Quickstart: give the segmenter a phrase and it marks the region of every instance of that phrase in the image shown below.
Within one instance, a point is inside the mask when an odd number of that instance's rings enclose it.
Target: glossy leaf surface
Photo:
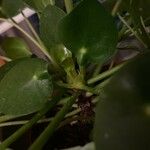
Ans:
[[[16,59],[24,57],[28,57],[31,56],[31,52],[30,52],[28,47],[26,43],[21,39],[16,37],[6,37],[8,38],[4,38],[1,44],[1,48],[3,49],[8,57],[12,59]]]
[[[150,149],[150,141],[149,143],[150,135],[150,94],[149,90],[150,84],[150,71],[148,66],[150,65],[150,53],[146,53],[136,58],[127,64],[123,67],[113,76],[108,84],[104,88],[101,94],[99,103],[96,109],[95,137],[96,149],[98,150],[102,149],[103,150],[146,150]]]
[[[56,61],[60,64],[67,58],[72,56],[71,52],[61,43],[59,39],[57,34],[58,28],[58,22],[66,15],[64,11],[59,8],[58,7],[49,5],[50,6],[46,7],[44,11],[42,12],[40,20],[40,33],[42,41],[43,41],[47,48],[50,54],[51,54],[55,57]]]
[[[60,44],[60,42],[57,36],[57,34],[58,22],[65,16],[65,12],[58,8],[59,7],[49,5],[49,6],[46,7],[42,13],[40,19],[40,32],[41,38],[44,43],[50,52],[50,49],[58,44]]]
[[[72,51],[77,57],[80,64],[89,62],[93,62],[102,63],[106,61],[116,52],[117,36],[117,30],[113,21],[113,19],[111,16],[102,6],[97,0],[83,0],[72,12],[60,21],[59,28],[59,37],[60,39],[68,49]]]
[[[7,72],[0,82],[0,112],[4,114],[13,115],[19,116],[29,114],[37,111],[41,109],[50,98],[52,91],[52,84],[51,79],[47,71],[47,63],[42,60],[34,58],[27,58],[22,60],[21,60]]]

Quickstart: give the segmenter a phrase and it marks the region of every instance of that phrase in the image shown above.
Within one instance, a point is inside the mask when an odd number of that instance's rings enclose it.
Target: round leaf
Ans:
[[[114,23],[113,19],[109,13],[105,11],[105,10],[100,3],[96,0],[83,0],[72,12],[61,20],[59,26],[59,32],[58,32],[60,40],[62,41],[64,45],[76,55],[79,63],[82,64],[82,63],[93,62],[102,63],[106,61],[116,52],[117,36],[117,30]]]
[[[25,42],[21,39],[16,37],[6,37],[8,38],[4,38],[1,44],[1,47],[5,52],[8,57],[12,59],[16,59],[24,57],[28,57],[31,56],[31,52],[30,52],[28,47]]]
[[[101,94],[99,103],[96,109],[95,137],[96,149],[98,150],[102,149],[103,150],[146,150],[150,149],[150,141],[149,143],[150,135],[150,94],[149,90],[150,84],[150,71],[148,67],[150,64],[150,53],[147,53],[133,60],[121,69],[112,77],[110,81],[104,88]]]
[[[71,52],[62,44],[57,36],[58,24],[59,21],[65,16],[65,12],[59,8],[58,7],[49,5],[49,6],[46,7],[42,13],[40,19],[40,32],[41,38],[44,43],[48,49],[49,53],[55,57],[56,61],[60,64],[67,58],[72,56]]]
[[[47,63],[39,59],[33,58],[28,58],[26,59],[20,60],[16,65],[7,72],[0,82],[0,112],[4,114],[11,115],[19,116],[29,114],[37,111],[41,109],[49,99],[51,95],[52,91],[52,84],[51,79],[47,71]]]
[[[57,36],[57,33],[58,23],[65,15],[64,11],[55,6],[52,6],[50,5],[46,7],[42,13],[40,19],[40,32],[41,38],[44,43],[50,52],[50,49],[58,44],[60,44],[60,42]]]

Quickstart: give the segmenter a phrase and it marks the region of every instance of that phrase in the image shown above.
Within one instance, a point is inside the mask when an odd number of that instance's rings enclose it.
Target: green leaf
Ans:
[[[50,77],[47,71],[47,63],[42,60],[35,58],[27,58],[22,60],[21,60],[12,68],[7,72],[0,82],[0,112],[4,114],[11,115],[19,116],[29,114],[37,111],[41,109],[50,98],[50,97],[52,93],[52,82]]]
[[[4,65],[1,67],[0,68],[0,82],[8,71],[9,73],[9,70],[13,68],[18,62],[19,61],[21,60],[16,60],[14,61],[8,62]]]
[[[22,0],[1,0],[0,4],[1,2],[0,8],[1,14],[3,14],[7,16],[8,17],[12,17],[16,15],[18,15],[16,14],[20,11],[18,10],[23,7],[23,3]]]
[[[43,11],[45,7],[49,5],[49,3],[50,5],[52,0],[24,0],[29,6],[39,12]]]
[[[26,43],[21,39],[16,37],[6,37],[8,38],[4,38],[1,44],[1,47],[5,52],[7,56],[8,57],[12,59],[16,59],[24,57],[29,57],[31,56],[31,52],[30,52],[28,47]]]
[[[67,58],[72,56],[71,52],[61,43],[57,35],[58,28],[58,24],[61,19],[65,16],[65,12],[59,8],[58,7],[49,5],[50,6],[47,6],[41,14],[40,21],[40,35],[42,40],[48,49],[48,52],[55,57],[56,61],[60,64]]]
[[[58,32],[60,39],[67,48],[73,52],[76,56],[80,64],[91,62],[103,63],[109,59],[116,51],[117,37],[117,30],[113,21],[113,19],[109,13],[105,11],[105,10],[97,0],[83,0],[72,12],[61,20],[59,26],[59,32]]]
[[[57,36],[57,33],[58,23],[65,15],[64,11],[55,6],[52,6],[50,5],[46,7],[42,13],[40,19],[40,32],[41,38],[44,43],[50,52],[50,49],[58,44],[60,44],[60,42]]]
[[[150,149],[150,143],[149,141],[150,137],[149,132],[150,134],[150,94],[149,90],[150,84],[150,71],[148,67],[150,64],[150,53],[145,53],[131,61],[123,67],[111,78],[110,82],[106,85],[101,93],[100,100],[96,109],[95,137],[96,149],[98,150],[102,149],[103,150],[145,150]]]
[[[64,45],[60,44],[57,45],[52,48],[51,48],[50,52],[55,58],[58,63],[61,64],[68,58],[72,58],[72,54]]]

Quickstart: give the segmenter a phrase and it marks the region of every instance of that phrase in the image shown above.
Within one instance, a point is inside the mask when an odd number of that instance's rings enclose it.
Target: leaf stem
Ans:
[[[8,62],[13,61],[9,58],[4,56],[0,56],[0,59],[4,59],[3,60]]]
[[[55,5],[55,0],[50,0],[50,3],[52,6]]]
[[[145,25],[145,23],[143,27],[143,22],[141,22],[141,15],[137,9],[134,3],[132,6],[132,9],[130,13],[133,23],[134,26],[136,31],[137,31],[138,36],[139,36],[146,45],[147,47],[145,48],[150,48],[150,38],[147,32],[144,27]]]
[[[67,102],[63,107],[56,115],[54,118],[47,127],[42,133],[31,146],[29,149],[30,150],[41,150],[49,138],[50,137],[51,137],[55,130],[56,130],[60,123],[63,119],[67,113],[68,112],[75,101],[77,97],[78,96],[73,96],[69,98]]]
[[[13,19],[9,20],[8,19],[0,18],[0,22],[1,21],[7,22],[11,24],[26,36],[41,50],[48,58],[56,68],[56,65],[58,69],[58,66],[56,62],[55,63],[54,58],[53,59],[51,55],[50,57],[50,55],[46,49],[42,44],[42,46],[32,37],[24,30],[19,26],[17,25],[19,24],[15,23],[15,21]]]
[[[97,76],[100,72],[102,68],[102,65],[101,64],[97,64],[95,68],[94,72],[92,76],[93,77]]]
[[[28,18],[26,17],[23,11],[21,11],[22,16],[24,17],[25,21],[27,24],[29,28],[39,43],[40,44],[42,45],[43,44],[40,38],[36,32]]]
[[[73,9],[73,1],[71,0],[64,0],[67,13],[70,13]]]
[[[92,84],[105,78],[108,77],[116,72],[122,67],[126,64],[124,63],[121,64],[109,70],[102,73],[95,77],[88,80],[87,82],[88,84]]]
[[[147,47],[146,45],[143,41],[138,35],[130,26],[129,24],[128,26],[128,24],[122,16],[118,13],[117,14],[119,18],[122,22],[131,32],[144,46],[144,47],[148,48]]]
[[[10,126],[14,126],[23,125],[27,123],[28,123],[29,120],[23,120],[19,121],[12,121],[1,123],[0,124],[0,128],[3,127]],[[67,113],[69,114],[66,114],[65,118],[69,118],[73,116],[79,114],[77,113],[81,112],[81,109],[79,108],[75,110],[72,110],[74,111]],[[53,117],[49,118],[45,118],[38,121],[37,120],[37,124],[46,123],[52,121]],[[66,98],[65,100],[67,100]],[[12,119],[14,119],[13,117]]]
[[[85,86],[87,85],[79,84],[78,86],[78,83],[76,87],[76,85],[72,85],[65,83],[61,82],[57,82],[57,86],[58,85],[65,88],[72,89],[83,90],[89,92],[93,94],[97,94],[96,95],[100,93],[96,92],[92,87]]]
[[[114,16],[115,16],[118,11],[120,6],[122,2],[122,0],[117,0],[116,3],[113,8],[111,13],[113,17]]]
[[[27,123],[28,123],[29,120],[22,120],[20,121],[13,121],[2,123],[0,123],[0,129],[1,127],[5,127],[8,126],[6,127],[10,126],[14,126],[23,125]],[[46,119],[42,119],[37,122],[37,124],[39,124],[49,122],[53,119],[51,118],[44,118]]]
[[[9,137],[0,144],[0,150],[4,150],[8,147],[19,138],[28,130],[44,115],[45,114],[57,104],[58,100],[56,99],[54,100],[52,100],[47,103],[41,111],[40,111],[26,124],[19,129]]]
[[[15,116],[7,115],[2,115],[4,116],[0,116],[0,123],[11,120],[12,119],[17,118]]]

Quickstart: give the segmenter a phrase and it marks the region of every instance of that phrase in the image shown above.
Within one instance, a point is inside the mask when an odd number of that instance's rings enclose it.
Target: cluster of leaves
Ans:
[[[0,110],[1,114],[17,117],[34,113],[41,110],[48,103],[54,101],[58,101],[59,97],[66,95],[70,96],[70,93],[76,97],[72,99],[77,99],[77,96],[86,91],[94,95],[99,96],[100,101],[96,109],[95,134],[95,138],[96,148],[105,150],[112,149],[118,150],[131,149],[150,149],[149,139],[150,123],[149,102],[150,104],[149,84],[150,86],[149,77],[150,73],[147,67],[150,62],[150,55],[148,51],[136,58],[126,64],[112,77],[105,81],[108,84],[102,84],[100,80],[110,76],[112,71],[110,70],[91,79],[92,75],[87,76],[87,68],[90,68],[89,65],[101,66],[113,57],[117,52],[117,43],[125,36],[129,36],[134,34],[146,49],[150,48],[150,36],[147,30],[149,23],[149,19],[148,6],[150,6],[150,2],[147,0],[143,2],[142,0],[110,1],[106,1],[103,5],[110,9],[114,6],[112,15],[117,16],[126,23],[125,25],[120,22],[118,29],[114,19],[109,12],[105,10],[101,3],[96,0],[82,0],[68,15],[65,11],[54,5],[54,1],[44,0],[0,0],[0,15],[3,21],[9,21],[3,18],[10,18],[19,12],[26,6],[30,7],[36,11],[39,17],[40,31],[39,36],[35,33],[35,39],[29,36],[32,42],[46,55],[47,59],[43,60],[37,58],[33,58],[29,48],[23,40],[17,37],[8,37],[2,40],[1,47],[5,52],[6,56],[12,60],[7,64],[0,68]],[[56,116],[48,128],[29,149],[42,148],[44,144],[42,138],[57,127],[57,125],[63,118],[69,110],[74,101],[69,99],[69,104],[64,105],[62,109]],[[2,150],[8,147],[14,141],[7,139],[0,146]],[[57,88],[65,89],[58,92],[62,94],[55,95]],[[66,6],[71,5],[71,1],[65,1]],[[16,132],[15,138],[20,137],[20,133]],[[11,20],[12,24],[18,27],[16,23]],[[132,30],[128,30],[129,26],[133,27]],[[37,121],[37,115],[34,121]],[[33,119],[30,125],[33,125]],[[31,126],[25,126],[26,129]],[[22,134],[25,131],[20,130]],[[120,17],[124,14],[124,18]],[[92,83],[92,87],[88,85]],[[142,136],[146,137],[143,140]],[[119,32],[119,41],[118,39]]]

